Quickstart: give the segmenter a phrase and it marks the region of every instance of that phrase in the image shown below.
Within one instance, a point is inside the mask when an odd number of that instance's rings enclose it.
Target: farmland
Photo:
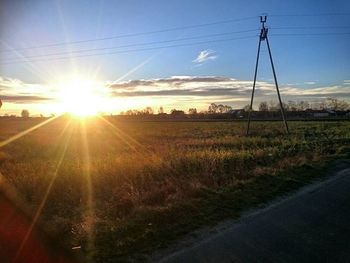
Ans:
[[[38,223],[51,235],[58,238],[66,248],[80,247],[78,253],[84,258],[99,262],[122,260],[140,260],[157,249],[164,247],[194,230],[230,218],[237,218],[244,209],[254,207],[275,197],[286,193],[323,175],[331,160],[349,157],[350,147],[350,121],[290,122],[291,134],[285,136],[281,122],[252,122],[252,135],[244,136],[246,122],[196,122],[166,121],[154,122],[119,121],[109,117],[94,117],[81,120],[67,117],[61,117],[0,148],[0,171],[11,186],[13,186],[25,201],[32,214],[39,212]],[[0,142],[43,121],[39,118],[1,118],[0,123]]]

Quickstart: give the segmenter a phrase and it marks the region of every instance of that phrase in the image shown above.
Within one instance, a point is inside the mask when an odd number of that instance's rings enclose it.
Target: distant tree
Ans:
[[[171,111],[171,115],[184,115],[184,111],[175,109],[172,109]]]
[[[224,113],[225,107],[224,105],[220,104],[218,105],[217,106],[217,112],[220,113]]]
[[[269,103],[269,107],[268,105],[269,111],[275,111],[279,110],[279,107],[276,102],[271,100]]]
[[[158,114],[164,114],[164,110],[162,106],[160,106],[158,110]]]
[[[300,111],[305,111],[305,110],[310,108],[310,103],[307,101],[300,101],[295,105],[297,106],[297,110]]]
[[[142,112],[143,114],[148,115],[152,115],[153,113],[153,109],[150,107],[146,107]]]
[[[208,112],[209,114],[218,113],[228,113],[231,109],[232,111],[232,107],[228,105],[218,104],[220,105],[214,104],[216,103],[211,103],[208,108]]]
[[[192,115],[197,114],[197,109],[195,108],[190,108],[188,111],[188,113]]]
[[[134,115],[135,115],[133,110],[127,110],[125,113],[125,115],[131,115],[129,116]]]
[[[232,109],[232,107],[228,105],[224,105],[224,112],[227,113],[231,111]]]
[[[320,102],[318,107],[319,107],[320,110],[323,110],[327,108],[326,101],[324,100]]]
[[[350,104],[347,102],[343,100],[341,100],[340,102],[339,100],[338,109],[339,110],[344,110],[342,111],[346,110],[349,110],[350,108]]]
[[[288,110],[291,111],[297,111],[297,109],[296,102],[291,100],[289,101],[288,102]]]
[[[28,118],[30,115],[29,111],[25,109],[23,109],[21,113],[21,116],[24,118]]]
[[[0,109],[2,106],[2,101],[0,99]]]
[[[244,106],[243,109],[243,110],[247,112],[250,111],[250,104],[248,104]]]
[[[261,102],[260,101],[259,107],[259,111],[268,111],[268,103],[265,101]]]
[[[333,98],[329,97],[331,98],[327,98],[325,102],[327,108],[333,110],[345,110],[349,108],[349,104],[346,101],[337,99],[338,98]]]
[[[282,102],[282,106],[283,105],[285,111],[290,111],[290,107],[289,107],[288,103]]]
[[[218,107],[218,105],[214,103],[211,103],[208,108],[208,113],[210,114],[217,113]]]

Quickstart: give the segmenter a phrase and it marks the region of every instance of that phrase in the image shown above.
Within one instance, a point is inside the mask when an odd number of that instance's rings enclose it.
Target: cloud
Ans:
[[[208,50],[204,50],[200,51],[197,57],[197,58],[192,61],[193,63],[200,64],[205,62],[209,60],[215,60],[217,57],[216,52],[212,50],[206,49]]]
[[[313,85],[317,83],[314,81],[306,81],[308,82],[304,82],[304,84],[309,85]]]
[[[231,81],[231,78],[223,77],[203,76],[205,77],[189,76],[175,76],[168,78],[157,79],[141,80],[131,80],[129,81],[116,83],[109,85],[110,88],[115,89],[128,89],[132,90],[136,88],[158,87],[167,86],[180,86],[186,83],[216,83],[220,82]]]
[[[252,90],[253,81],[239,80],[232,78],[217,76],[174,76],[169,78],[142,80],[134,80],[125,82],[117,83],[111,86],[111,95],[118,97],[143,97],[147,96],[154,97],[171,97],[175,99],[187,97],[198,100],[211,100],[228,101],[248,101]],[[284,100],[321,99],[328,97],[336,97],[350,99],[350,95],[348,92],[349,87],[346,85],[338,85],[323,87],[308,88],[283,85],[281,88],[281,93]],[[261,100],[269,100],[278,98],[273,82],[262,81],[258,81],[256,89],[256,97]]]
[[[7,101],[5,102],[20,103],[33,103],[46,101],[53,100],[50,98],[38,96],[28,95],[0,95],[0,99],[4,102]]]
[[[1,90],[0,98],[3,102],[20,103],[35,103],[52,100],[47,94],[47,86],[38,84],[33,84],[25,83],[18,79],[14,79],[10,78],[0,77],[0,92]]]

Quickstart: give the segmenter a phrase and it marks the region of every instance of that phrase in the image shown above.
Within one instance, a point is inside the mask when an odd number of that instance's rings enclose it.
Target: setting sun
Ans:
[[[75,77],[64,82],[59,85],[59,97],[60,103],[64,111],[71,114],[76,116],[81,117],[96,115],[101,109],[102,102],[101,104],[102,97],[98,90],[97,84],[92,80],[87,79],[79,77]]]

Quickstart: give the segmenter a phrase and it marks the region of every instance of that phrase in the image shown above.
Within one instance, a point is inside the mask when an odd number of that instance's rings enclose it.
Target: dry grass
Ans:
[[[281,123],[273,122],[265,122],[253,123],[254,128],[253,135],[249,137],[242,136],[246,124],[237,122],[140,122],[127,122],[119,123],[111,119],[104,120],[96,118],[82,122],[65,118],[59,118],[51,123],[0,149],[0,170],[24,198],[34,213],[40,206],[44,197],[48,191],[46,202],[41,213],[40,220],[50,232],[60,236],[67,247],[71,246],[82,245],[83,251],[98,260],[109,258],[123,257],[138,247],[142,253],[143,247],[135,241],[133,235],[152,237],[149,233],[150,225],[135,227],[131,225],[134,219],[146,218],[150,215],[166,213],[188,212],[199,208],[177,208],[200,200],[209,200],[207,193],[233,188],[267,174],[275,174],[293,167],[299,167],[312,160],[317,161],[341,151],[348,152],[350,139],[350,122],[295,122],[290,124],[293,133],[287,136],[283,134]],[[0,119],[0,136],[2,140],[40,122],[40,120],[20,120]],[[119,233],[124,230],[128,235],[121,234],[118,241],[106,241],[106,233]],[[89,239],[94,238],[96,248],[107,246],[103,253],[86,245]],[[115,247],[119,249],[119,253],[111,252]],[[151,248],[156,246],[150,241]]]

